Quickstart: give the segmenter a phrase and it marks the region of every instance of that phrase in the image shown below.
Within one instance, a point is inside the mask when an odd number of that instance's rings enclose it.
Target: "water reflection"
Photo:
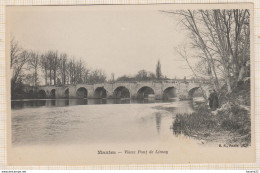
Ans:
[[[156,126],[158,134],[160,133],[161,119],[161,112],[156,112],[155,116],[156,120]]]
[[[168,102],[172,102],[175,100],[164,100],[144,99],[133,100],[129,99],[38,99],[40,100],[33,99],[30,99],[26,100],[13,100],[11,103],[11,108],[14,109],[30,108],[43,107],[60,107],[67,106],[82,105],[86,105],[105,104],[128,104],[137,103],[141,104],[154,103]]]

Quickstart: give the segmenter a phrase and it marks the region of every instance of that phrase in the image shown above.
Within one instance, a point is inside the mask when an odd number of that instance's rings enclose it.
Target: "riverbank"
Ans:
[[[215,111],[211,111],[208,105],[204,103],[198,106],[193,113],[189,114],[186,113],[182,114],[177,114],[175,119],[173,123],[173,130],[176,135],[181,134],[200,140],[204,143],[217,142],[221,145],[227,146],[246,147],[251,145],[251,126],[250,101],[250,87],[241,86],[244,89],[235,89],[235,92],[231,93],[229,99],[222,100],[222,104],[220,108]]]

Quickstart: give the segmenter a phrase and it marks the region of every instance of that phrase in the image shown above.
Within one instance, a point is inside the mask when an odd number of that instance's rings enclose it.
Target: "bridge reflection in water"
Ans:
[[[145,99],[133,99],[135,100],[127,99],[38,99],[40,100],[34,99],[28,99],[26,100],[13,100],[11,103],[11,108],[14,109],[28,108],[45,107],[60,107],[67,106],[82,105],[86,105],[105,104],[137,104],[154,103],[173,102],[177,100],[178,99],[165,100]]]
[[[64,144],[70,144],[91,143],[95,144],[125,142],[128,144],[132,142],[139,143],[157,143],[165,139],[175,140],[171,127],[173,121],[177,113],[185,113],[193,111],[193,101],[189,100],[184,101],[174,100],[165,101],[152,99],[135,100],[123,99],[58,99],[32,100],[28,100],[12,101],[12,143],[18,147],[22,145],[38,145],[53,144],[57,145]],[[163,102],[172,102],[170,103],[161,103]]]

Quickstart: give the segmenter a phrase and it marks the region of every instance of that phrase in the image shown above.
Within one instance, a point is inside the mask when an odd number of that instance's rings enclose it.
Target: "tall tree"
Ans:
[[[52,81],[53,77],[52,76],[53,62],[53,53],[54,52],[50,51],[46,54],[46,59],[48,64],[49,70],[48,68],[49,72],[49,85],[52,85]]]
[[[22,51],[22,49],[19,44],[14,38],[14,36],[11,40],[10,49],[10,59],[11,57],[10,67],[12,68],[14,64],[20,63],[19,62],[19,58],[20,58],[19,54],[20,55]]]
[[[156,65],[156,78],[159,79],[162,77],[161,64],[159,59]]]
[[[19,94],[23,93],[23,91],[22,89],[24,85],[22,79],[23,75],[22,71],[24,67],[24,65],[28,62],[30,55],[30,53],[24,50],[20,49],[21,52],[17,53],[19,52],[14,53],[16,51],[12,50],[11,51],[11,69],[12,73],[11,82],[11,97],[14,98],[20,97]],[[16,48],[17,48],[16,46],[12,46],[11,44],[11,49]],[[15,42],[11,42],[12,45]],[[13,52],[13,55],[12,53]]]
[[[205,62],[203,67],[207,70],[215,89],[220,90],[219,78],[225,81],[228,91],[231,92],[233,87],[235,87],[238,81],[242,80],[245,76],[245,71],[248,71],[250,60],[250,28],[249,24],[250,16],[249,10],[245,9],[234,9],[230,10],[191,10],[169,11],[166,13],[171,13],[179,15],[181,17],[180,21],[186,29],[190,32],[192,48],[198,49],[197,58],[200,58],[200,63]],[[200,66],[201,69],[203,66]]]
[[[111,73],[111,82],[114,82],[115,80],[115,74],[113,73]]]
[[[58,52],[56,51],[54,52],[53,52],[52,56],[53,54],[53,61],[51,62],[53,62],[52,66],[53,72],[54,85],[58,84],[57,83],[57,74],[58,60]]]
[[[33,80],[33,85],[36,86],[38,85],[38,79],[39,81],[38,74],[38,69],[40,65],[40,61],[39,54],[34,52],[33,52],[30,54],[30,58],[28,62],[29,69],[33,71],[33,76],[32,74]]]
[[[46,54],[41,54],[40,59],[40,67],[42,68],[44,75],[45,81],[45,85],[48,85],[48,70],[49,66],[47,56]]]
[[[161,66],[160,60],[158,60],[156,67],[156,78],[159,79],[162,77]]]
[[[74,58],[70,60],[68,66],[69,74],[69,78],[70,84],[75,84],[75,62]]]
[[[22,50],[22,52],[15,61],[12,66],[12,73],[13,71],[12,78],[12,84],[14,87],[16,83],[19,78],[21,78],[21,73],[24,66],[28,61],[30,57],[30,53],[24,50],[23,52]]]
[[[61,82],[63,85],[66,84],[66,79],[67,69],[66,71],[67,67],[67,55],[66,53],[62,53],[61,55],[60,53],[59,65],[59,67],[58,65],[60,71],[61,77]]]

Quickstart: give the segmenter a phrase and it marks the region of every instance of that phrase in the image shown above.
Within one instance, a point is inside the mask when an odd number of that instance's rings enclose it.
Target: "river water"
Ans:
[[[171,128],[177,113],[189,113],[194,111],[195,101],[180,101],[176,100],[166,101],[144,100],[135,101],[125,100],[82,100],[28,100],[12,101],[11,119],[12,133],[12,141],[8,151],[8,164],[13,165],[89,165],[103,164],[107,165],[124,164],[155,164],[190,163],[215,163],[244,162],[244,158],[255,152],[254,148],[236,149],[222,147],[220,148],[218,143],[206,144],[199,140],[180,134],[176,135]],[[111,151],[116,154],[99,154],[100,151],[107,152]]]
[[[12,142],[14,145],[29,144],[37,144],[78,143],[82,142],[93,143],[134,142],[157,142],[163,139],[176,138],[171,128],[176,113],[188,113],[193,111],[194,101],[183,101],[173,100],[167,101],[145,100],[135,100],[105,99],[71,99],[69,100],[28,100],[12,101]]]

